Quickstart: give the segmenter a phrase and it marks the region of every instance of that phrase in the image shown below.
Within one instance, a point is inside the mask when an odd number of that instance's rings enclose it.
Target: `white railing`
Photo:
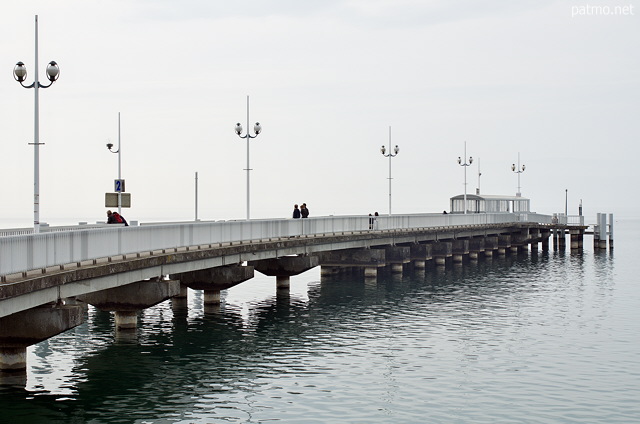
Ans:
[[[170,223],[123,227],[119,225],[79,226],[66,230],[0,237],[0,275],[4,275],[106,257],[190,246],[293,237],[303,235],[314,235],[424,228],[442,228],[473,225],[502,224],[520,222],[551,223],[553,216],[530,213],[497,213],[493,214],[425,214],[382,216],[376,217],[374,230],[369,230],[369,216],[337,216],[302,219],[287,219]]]

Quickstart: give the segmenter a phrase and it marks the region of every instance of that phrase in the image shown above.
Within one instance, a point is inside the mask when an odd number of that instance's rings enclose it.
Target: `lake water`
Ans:
[[[225,292],[219,310],[204,310],[201,293],[189,291],[188,308],[172,308],[170,301],[142,312],[136,333],[115,334],[112,315],[89,308],[87,323],[28,349],[28,371],[26,379],[4,377],[0,386],[0,423],[516,423],[640,423],[640,266],[635,244],[640,240],[640,221],[617,221],[615,251],[594,252],[591,236],[586,236],[583,253],[555,252],[509,256],[393,278],[390,274],[370,283],[349,275],[322,281],[318,268],[292,278],[289,295],[277,294],[274,278],[259,276]]]

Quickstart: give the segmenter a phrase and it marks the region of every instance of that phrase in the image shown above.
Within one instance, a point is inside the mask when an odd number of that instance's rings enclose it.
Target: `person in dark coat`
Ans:
[[[301,214],[301,218],[308,218],[309,214],[309,211],[305,202],[301,206],[300,210]]]
[[[293,218],[296,219],[301,218],[301,213],[300,209],[299,209],[297,204],[295,204],[294,207],[293,214]]]

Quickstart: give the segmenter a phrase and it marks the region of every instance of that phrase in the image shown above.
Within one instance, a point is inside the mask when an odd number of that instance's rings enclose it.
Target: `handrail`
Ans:
[[[268,219],[225,221],[203,221],[180,223],[156,223],[152,225],[145,225],[124,227],[120,225],[87,225],[33,234],[18,234],[0,237],[0,276],[61,265],[114,256],[201,245],[208,245],[294,237],[304,235],[329,235],[342,233],[429,228],[442,228],[463,226],[530,222],[552,224],[552,216],[533,213],[496,213],[492,214],[418,214],[383,216],[376,217],[374,229],[369,230],[369,216],[335,216],[300,219]]]

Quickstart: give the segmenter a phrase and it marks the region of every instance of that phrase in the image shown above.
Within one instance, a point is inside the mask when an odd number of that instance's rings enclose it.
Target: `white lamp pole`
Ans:
[[[464,214],[468,213],[467,212],[467,187],[466,168],[472,164],[473,160],[474,159],[470,156],[468,159],[468,163],[467,161],[466,154],[466,140],[464,143],[464,162],[461,157],[458,157],[458,164],[464,167]]]
[[[261,131],[261,127],[258,121],[254,126],[254,136],[250,135],[249,130],[249,96],[247,96],[247,132],[243,137],[242,133],[243,129],[241,124],[237,122],[235,129],[237,135],[242,139],[246,139],[247,143],[247,163],[246,167],[247,175],[247,191],[246,212],[247,220],[251,219],[250,218],[250,170],[249,153],[250,139],[255,138],[259,135]]]
[[[391,158],[397,156],[400,148],[396,144],[392,154],[391,150],[387,155],[386,153],[386,149],[384,145],[382,145],[380,150],[382,155],[389,158],[389,178],[388,176],[389,184],[389,217],[392,213],[392,192],[391,187],[392,187],[391,164]],[[389,126],[389,145],[391,149],[391,126]]]
[[[512,164],[512,171],[516,173],[518,177],[518,184],[516,196],[521,197],[520,175],[520,174],[525,171],[525,167],[524,163],[521,167],[520,162],[520,153],[518,153],[518,165]]]
[[[39,148],[40,144],[45,144],[39,142],[39,88],[46,88],[51,86],[59,77],[59,67],[55,61],[51,61],[47,66],[46,71],[47,77],[50,82],[48,85],[41,85],[38,79],[38,16],[35,14],[35,61],[34,82],[27,86],[23,84],[27,74],[26,67],[23,62],[18,62],[14,69],[14,78],[25,88],[34,88],[34,142],[29,144],[34,144],[34,233],[39,233],[40,229],[39,206]]]
[[[121,134],[120,115],[120,111],[118,114],[118,149],[115,151],[112,150],[113,144],[107,142],[107,149],[113,153],[118,153],[118,180],[121,180]],[[121,214],[122,197],[122,190],[118,192],[118,214]]]

